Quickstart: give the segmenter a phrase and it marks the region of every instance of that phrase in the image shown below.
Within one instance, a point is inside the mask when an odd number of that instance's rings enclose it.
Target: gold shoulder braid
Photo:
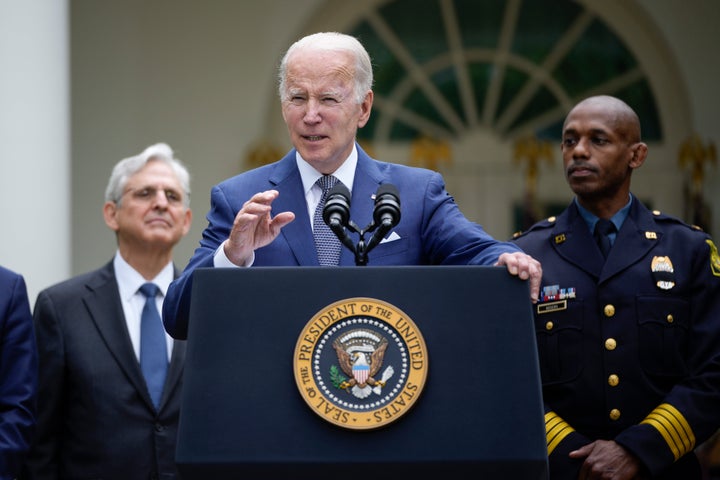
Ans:
[[[720,256],[717,248],[712,241],[708,239],[706,242],[710,247],[710,262],[712,273],[716,276],[720,276]]]

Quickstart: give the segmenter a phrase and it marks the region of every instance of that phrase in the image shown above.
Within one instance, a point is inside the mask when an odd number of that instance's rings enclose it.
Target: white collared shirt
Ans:
[[[322,196],[322,189],[315,182],[324,175],[319,172],[301,157],[299,152],[296,152],[296,160],[303,184],[310,222],[311,226],[313,224],[314,214],[316,208]],[[357,149],[355,145],[349,156],[343,163],[332,175],[345,185],[351,193],[358,158]]]
[[[145,296],[138,291],[141,285],[148,282],[121,257],[120,252],[116,252],[113,262],[114,269],[129,336],[138,361],[140,357],[140,326],[142,310],[145,303]],[[171,261],[154,279],[150,280],[158,286],[161,294],[156,297],[158,312],[162,312],[162,303],[166,295],[168,287],[174,278],[174,268]],[[172,352],[173,339],[166,333],[167,352],[169,360]]]
[[[313,223],[314,212],[319,202],[322,195],[322,189],[314,183],[323,175],[319,172],[300,156],[299,152],[296,151],[296,161],[300,173],[306,200],[311,227]],[[347,187],[351,192],[358,159],[357,145],[353,145],[353,149],[348,157],[338,169],[332,174]],[[228,259],[224,252],[224,246],[226,239],[216,250],[213,259],[213,265],[217,268],[227,268],[238,267]],[[252,259],[247,266],[251,266],[254,261],[254,255]]]

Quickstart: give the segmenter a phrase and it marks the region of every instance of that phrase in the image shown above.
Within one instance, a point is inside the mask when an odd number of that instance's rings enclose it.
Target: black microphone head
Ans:
[[[381,184],[376,191],[373,217],[375,224],[381,224],[385,220],[389,220],[392,226],[396,225],[400,220],[401,215],[399,191],[393,184]]]
[[[329,226],[332,220],[340,223],[340,225],[346,226],[349,220],[350,212],[350,201],[351,195],[349,189],[339,181],[328,193],[323,211],[323,219]]]

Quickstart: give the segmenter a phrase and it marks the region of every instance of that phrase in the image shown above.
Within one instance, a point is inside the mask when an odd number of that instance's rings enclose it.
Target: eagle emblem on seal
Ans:
[[[355,329],[336,339],[333,343],[333,347],[336,351],[340,367],[348,378],[338,378],[337,374],[333,376],[339,380],[335,383],[338,388],[349,392],[358,398],[365,398],[374,393],[380,395],[388,379],[394,374],[393,366],[386,367],[380,378],[376,378],[383,364],[384,355],[388,345],[387,339],[371,330],[365,329]]]

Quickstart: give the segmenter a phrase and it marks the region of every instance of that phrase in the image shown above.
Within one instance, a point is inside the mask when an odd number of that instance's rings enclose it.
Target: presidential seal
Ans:
[[[422,334],[412,320],[402,311],[386,302],[369,298],[349,298],[332,304],[322,309],[310,319],[299,336],[294,353],[294,375],[300,394],[311,409],[327,421],[344,428],[360,430],[382,427],[402,417],[418,399],[424,387],[428,369],[428,354]]]

